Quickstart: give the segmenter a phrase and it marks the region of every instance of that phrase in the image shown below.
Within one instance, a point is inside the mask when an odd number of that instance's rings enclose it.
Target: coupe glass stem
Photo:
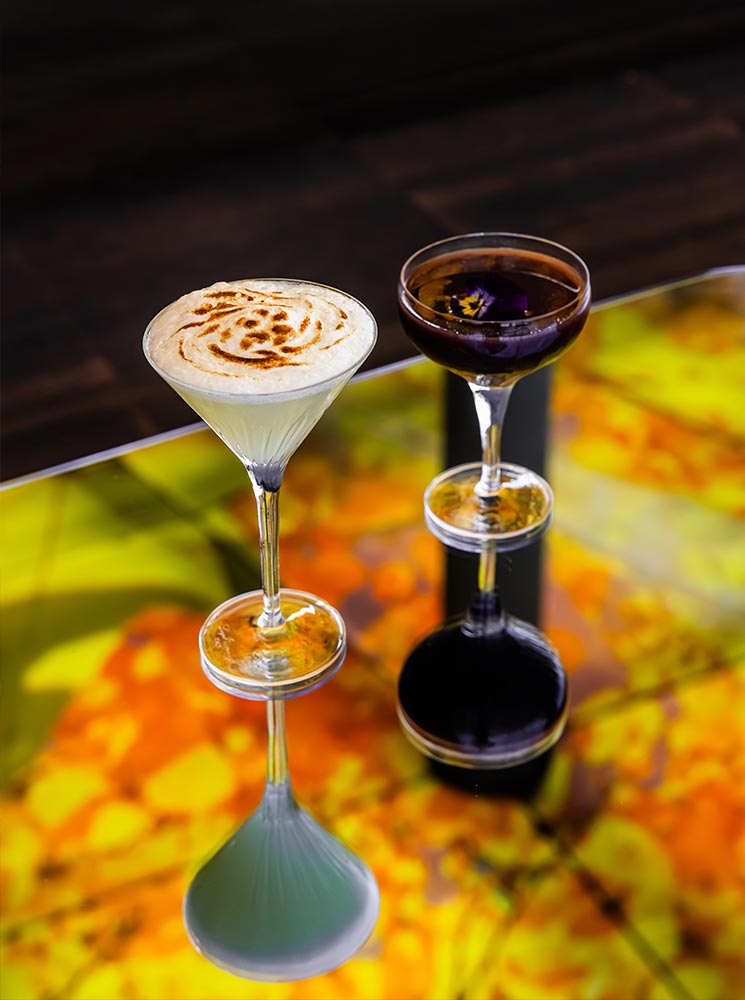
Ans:
[[[490,497],[498,493],[501,484],[499,464],[500,460],[502,430],[506,411],[512,389],[511,385],[498,387],[481,385],[477,382],[468,382],[473,394],[480,431],[483,455],[481,476],[475,487],[476,494],[483,497]]]
[[[289,786],[289,775],[285,731],[285,709],[284,700],[280,698],[270,698],[267,703],[267,722],[268,732],[267,755],[267,780],[269,784],[276,787]]]
[[[263,628],[277,628],[283,626],[285,621],[280,604],[280,588],[278,543],[279,537],[279,485],[274,489],[266,489],[249,471],[257,505],[263,598],[264,609],[258,620],[258,627]]]

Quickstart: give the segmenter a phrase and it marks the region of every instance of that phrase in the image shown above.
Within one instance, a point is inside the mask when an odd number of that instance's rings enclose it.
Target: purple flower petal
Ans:
[[[517,283],[493,273],[484,272],[471,276],[466,282],[464,291],[450,296],[450,312],[458,317],[487,321],[520,319],[526,316],[528,308],[528,296],[525,290]]]

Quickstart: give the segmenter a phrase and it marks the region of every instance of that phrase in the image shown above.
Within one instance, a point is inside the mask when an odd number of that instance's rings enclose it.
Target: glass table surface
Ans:
[[[289,756],[296,796],[311,813],[372,867],[383,897],[377,930],[359,954],[326,977],[285,984],[252,983],[220,971],[192,950],[183,927],[180,904],[197,867],[256,806],[265,782],[265,706],[227,696],[211,686],[200,669],[196,635],[206,614],[228,596],[260,585],[253,496],[242,465],[203,424],[2,487],[2,737],[0,994],[7,1000],[220,1000],[224,998],[490,998],[498,1000],[695,997],[728,1000],[745,994],[745,268],[732,266],[597,305],[573,350],[548,370],[525,379],[524,401],[507,415],[507,433],[524,423],[555,494],[554,520],[541,545],[499,558],[505,607],[537,621],[558,649],[569,678],[570,718],[563,738],[543,760],[539,780],[500,786],[494,775],[437,770],[406,741],[396,718],[396,679],[407,654],[422,635],[468,604],[477,557],[449,554],[424,526],[422,500],[426,485],[460,449],[472,461],[480,454],[471,402],[460,414],[454,377],[421,358],[353,380],[289,463],[282,495],[281,570],[283,585],[320,594],[340,610],[350,631],[347,662],[327,686],[287,704]]]

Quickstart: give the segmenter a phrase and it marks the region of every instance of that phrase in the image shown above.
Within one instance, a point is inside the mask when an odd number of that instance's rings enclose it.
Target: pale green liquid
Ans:
[[[283,467],[348,381],[348,374],[331,384],[324,382],[321,392],[309,390],[294,394],[287,393],[267,395],[224,396],[196,390],[187,390],[182,386],[173,384],[174,388],[243,462],[264,466]]]

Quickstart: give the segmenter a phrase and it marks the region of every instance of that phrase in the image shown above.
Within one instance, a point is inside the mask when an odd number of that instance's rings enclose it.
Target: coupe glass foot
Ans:
[[[501,552],[523,547],[544,533],[550,523],[553,505],[553,494],[547,482],[534,472],[514,464],[500,463],[501,487],[494,496],[482,497],[474,491],[483,470],[480,463],[469,463],[445,471],[432,480],[424,494],[425,520],[430,531],[446,545],[466,551],[481,553],[486,543],[496,544]]]

